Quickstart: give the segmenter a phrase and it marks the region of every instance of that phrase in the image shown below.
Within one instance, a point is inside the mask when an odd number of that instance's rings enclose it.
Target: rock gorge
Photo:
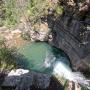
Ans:
[[[79,70],[83,71],[87,69],[90,73],[90,0],[84,0],[81,2],[80,2],[77,0],[61,0],[60,4],[62,5],[64,10],[63,14],[54,21],[55,22],[51,25],[53,25],[53,30],[52,37],[53,35],[53,40],[49,42],[58,48],[62,49],[69,57],[73,68],[75,70]]]
[[[86,76],[88,75],[90,79],[90,0],[82,0],[82,2],[78,0],[58,0],[60,1],[60,5],[63,6],[63,10],[64,10],[62,15],[55,20],[53,21],[52,22],[53,18],[47,16],[47,21],[49,20],[48,26],[47,23],[41,24],[42,25],[38,27],[41,28],[39,32],[39,30],[29,31],[30,36],[32,41],[48,41],[48,36],[49,36],[49,43],[54,46],[58,48],[63,50],[68,56],[70,59],[72,66],[73,70],[84,72],[85,72]],[[5,80],[4,84],[2,85],[5,89],[6,88],[9,86],[17,86],[15,85],[16,83],[18,87],[14,90],[26,90],[24,89],[30,90],[30,86],[33,84],[37,86],[37,83],[40,84],[39,87],[42,88],[44,84],[45,87],[45,82],[47,85],[48,86],[50,82],[50,78],[49,76],[46,80],[47,75],[43,78],[44,75],[39,74],[35,73],[32,75],[32,73],[27,73],[29,74],[22,75],[19,77],[6,77]],[[27,25],[26,26],[26,28],[24,28],[24,25],[21,25],[21,30],[7,31],[3,36],[5,36],[6,33],[6,38],[4,39],[8,39],[9,38],[9,43],[12,39],[13,42],[13,37],[15,36],[17,36],[15,43],[17,40],[17,38],[21,35],[18,35],[18,31],[20,33],[24,31],[25,32],[29,32],[24,30],[24,29],[28,30]],[[53,35],[48,35],[50,33],[48,27],[49,25],[52,29],[52,30],[51,34]],[[49,90],[52,90],[51,86],[50,88],[49,86]],[[23,89],[24,84],[28,84],[24,87]],[[52,1],[58,1],[56,0],[49,0]],[[11,85],[8,84],[9,80]],[[9,36],[13,35],[10,38]],[[3,32],[0,33],[0,34],[3,33]],[[58,84],[53,85],[54,86]],[[22,41],[21,38],[20,40]],[[4,86],[7,85],[6,87]],[[51,18],[52,20],[50,20]],[[26,24],[28,23],[24,23]],[[1,30],[3,31],[5,30]],[[35,80],[34,78],[35,76]],[[47,81],[48,83],[46,83]],[[20,82],[20,86],[19,84]],[[7,34],[8,33],[10,34]],[[21,43],[20,44],[21,46]]]

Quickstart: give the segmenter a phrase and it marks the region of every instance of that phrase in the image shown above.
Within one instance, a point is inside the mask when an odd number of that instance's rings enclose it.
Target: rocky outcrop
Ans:
[[[49,30],[48,25],[47,23],[42,23],[39,25],[40,24],[34,25],[34,26],[33,30],[30,30],[30,35],[31,41],[48,41],[48,36],[50,32],[50,28]]]
[[[34,85],[38,87],[39,88],[40,88],[44,89],[48,87],[50,83],[50,76],[49,76],[45,74],[43,74],[29,71],[31,72],[28,71],[30,70],[18,69],[16,70],[13,70],[6,76],[4,81],[1,86],[3,89],[3,87],[6,88],[4,87],[8,88],[9,87],[10,88],[11,87],[15,90],[30,90],[30,86]],[[13,89],[8,89],[11,90]]]
[[[90,19],[89,15],[90,17],[90,12],[89,8],[90,6],[90,2],[89,0],[85,0],[85,2],[81,3],[82,2],[77,2],[79,0],[76,0],[76,3],[75,4],[74,0],[70,0],[74,2],[70,3],[69,0],[66,0],[66,2],[62,0],[60,1],[62,1],[61,4],[62,4],[64,8],[64,12],[62,16],[58,18],[55,22],[53,30],[53,40],[49,43],[51,43],[58,48],[62,49],[62,51],[63,49],[65,53],[66,52],[69,57],[72,64],[73,69],[76,70],[83,70],[88,69],[88,71],[90,71],[90,67],[89,69],[90,63]],[[81,7],[78,5],[82,4],[82,7]],[[85,6],[86,4],[87,8],[85,10]]]

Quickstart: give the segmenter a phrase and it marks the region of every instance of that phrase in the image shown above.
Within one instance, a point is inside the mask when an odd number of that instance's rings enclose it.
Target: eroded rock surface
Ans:
[[[38,24],[34,25],[34,26],[33,30],[30,30],[30,33],[31,41],[48,41],[48,35],[50,34],[50,30],[47,23],[41,23],[40,25]]]
[[[84,0],[81,2],[77,0],[66,0],[66,2],[63,0],[59,0],[61,1],[61,5],[64,7],[64,11],[63,15],[56,20],[54,25],[53,32],[53,40],[51,42],[52,44],[58,48],[59,48],[65,51],[69,57],[71,61],[72,65],[72,66],[74,69],[75,70],[83,70],[88,69],[86,70],[90,71],[90,66],[89,68],[90,64],[90,0]],[[87,7],[87,8],[84,7],[88,6]],[[83,6],[80,6],[81,5]]]

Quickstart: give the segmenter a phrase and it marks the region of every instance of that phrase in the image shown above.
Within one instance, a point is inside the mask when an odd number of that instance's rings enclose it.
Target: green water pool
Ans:
[[[19,51],[20,55],[19,57],[18,64],[21,65],[22,68],[32,70],[37,72],[46,73],[51,73],[52,71],[52,67],[46,68],[43,66],[44,64],[45,59],[47,54],[54,55],[52,56],[56,57],[56,61],[58,57],[59,58],[65,58],[63,60],[66,64],[70,64],[67,57],[64,52],[52,46],[47,43],[43,42],[36,42],[34,43],[29,43],[24,45],[20,47],[18,51]]]

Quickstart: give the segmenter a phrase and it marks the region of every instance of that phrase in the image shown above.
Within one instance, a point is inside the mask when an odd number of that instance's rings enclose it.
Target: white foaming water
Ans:
[[[67,64],[65,63],[66,59],[61,57],[62,58],[58,58],[58,60],[55,56],[54,58],[54,55],[48,55],[45,60],[44,63],[44,65],[47,69],[49,67],[53,67],[53,70],[52,75],[55,75],[53,76],[58,75],[60,77],[62,77],[70,81],[72,81],[81,85],[88,88],[89,89],[90,89],[89,84],[84,76],[79,72],[73,72],[69,65],[68,66],[68,62]],[[63,63],[63,61],[64,61],[64,62]]]
[[[44,61],[44,65],[42,65],[46,68],[47,68],[51,67],[52,63],[56,60],[56,56],[55,58],[53,54],[50,54],[46,53],[46,57]]]
[[[54,67],[52,75],[53,73],[53,75],[57,75],[61,77],[63,77],[68,80],[72,81],[76,83],[78,83],[84,86],[88,86],[89,84],[86,80],[84,76],[79,72],[74,72],[67,66],[63,63],[58,61],[58,63],[57,61]]]

